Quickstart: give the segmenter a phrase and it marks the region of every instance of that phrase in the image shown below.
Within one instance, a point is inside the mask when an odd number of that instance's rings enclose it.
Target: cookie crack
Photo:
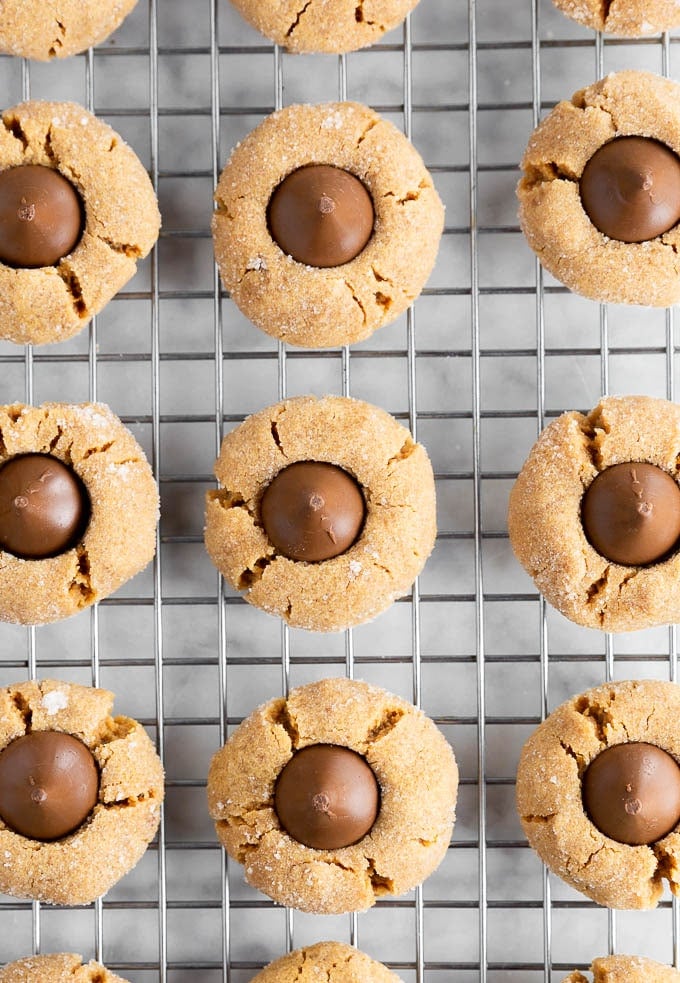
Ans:
[[[596,703],[590,703],[586,697],[582,697],[575,702],[574,708],[577,712],[591,723],[598,739],[602,743],[607,743],[607,729],[611,727],[614,723],[614,719],[607,706],[603,706]],[[615,693],[610,691],[610,700],[612,703],[615,699]],[[623,730],[627,734],[625,725],[622,721],[621,725]]]
[[[3,117],[3,122],[5,129],[21,142],[24,152],[28,149],[28,139],[18,118],[14,116]]]
[[[74,310],[77,316],[81,319],[87,319],[89,316],[86,303],[85,303],[80,282],[76,273],[69,265],[62,260],[60,264],[56,268],[56,273],[64,282],[71,297]]]
[[[379,124],[380,120],[378,119],[374,119],[369,122],[360,135],[357,141],[356,145],[357,149],[364,141],[372,129],[373,130]]]
[[[246,500],[242,493],[223,488],[208,491],[208,499],[217,503],[226,510],[235,509],[241,509],[247,512],[253,519],[257,518],[255,510]]]
[[[115,802],[99,803],[105,810],[113,810],[135,808],[140,804],[156,799],[156,793],[153,789],[134,795],[126,795],[125,798]]]
[[[402,197],[398,197],[394,192],[388,191],[381,197],[386,198],[390,197],[395,199],[397,204],[404,206],[407,202],[420,200],[421,191],[428,187],[428,183],[425,179],[421,179],[417,189],[408,191]]]
[[[44,143],[44,152],[50,161],[52,165],[56,167],[58,160],[52,144],[52,126],[50,126],[46,133]]]
[[[674,894],[678,894],[678,868],[676,859],[671,851],[667,850],[665,846],[661,843],[650,844],[657,862],[657,868],[653,880],[657,882],[661,879],[666,879],[669,883],[671,889]]]
[[[291,25],[286,32],[286,37],[290,37],[300,24],[301,19],[309,7],[311,6],[312,0],[308,0],[304,5],[298,12],[295,19]]]
[[[81,608],[91,604],[95,599],[96,595],[91,582],[91,572],[89,556],[86,547],[82,544],[76,547],[77,561],[77,565],[76,570],[68,588],[69,595],[75,598],[78,607]]]
[[[522,815],[522,822],[535,825],[546,824],[552,821],[558,814],[557,811],[543,815],[535,814]]]
[[[394,893],[394,880],[381,874],[376,870],[376,860],[367,857],[366,859],[368,866],[366,873],[375,897]]]
[[[275,560],[275,556],[261,557],[256,560],[252,567],[247,567],[239,576],[237,582],[237,590],[246,590],[250,589],[261,580],[267,567]]]
[[[88,448],[81,457],[81,460],[85,460],[96,454],[102,454],[104,453],[114,446],[115,442],[114,440],[103,443],[102,445]],[[121,463],[133,463],[133,461],[129,461]]]
[[[4,437],[2,428],[0,426],[0,457],[7,457],[7,449]]]
[[[601,0],[601,16],[603,27],[606,28],[611,6],[612,6],[613,0]]]
[[[578,183],[580,179],[575,173],[556,161],[540,161],[542,162],[529,164],[525,168],[525,174],[523,183],[526,188],[532,189],[545,183],[549,183],[555,181],[566,181],[572,183]]]
[[[586,769],[587,765],[585,757],[574,749],[571,745],[560,739],[560,745],[567,755],[573,758],[576,763],[579,776],[580,777]]]
[[[277,418],[270,421],[271,433],[275,444],[281,454],[285,457],[287,457],[283,447],[278,426],[278,418]]]
[[[385,26],[380,22],[369,20],[365,17],[363,8],[364,6],[364,0],[360,0],[355,8],[355,19],[357,23],[363,23],[369,26],[377,26],[383,33],[386,29]]]
[[[391,465],[407,459],[415,452],[417,445],[410,436],[409,436],[397,453],[388,459],[387,465],[388,469]]]
[[[351,294],[353,300],[357,305],[361,311],[364,326],[367,322],[367,315],[366,310],[361,300],[357,295],[354,287],[349,281],[345,280],[345,285],[349,290]]]
[[[283,728],[289,737],[293,749],[297,749],[300,738],[299,730],[295,716],[291,711],[287,702],[282,701],[281,705],[274,708],[274,711],[270,719],[272,723]]]
[[[114,252],[136,260],[142,258],[143,253],[141,248],[135,244],[127,243],[121,243],[104,236],[98,236],[99,241],[106,245]]]
[[[383,738],[395,728],[404,715],[404,711],[400,708],[388,708],[385,712],[380,720],[369,732],[367,736],[367,743],[371,744],[375,744]]]
[[[611,568],[608,564],[600,578],[589,585],[586,592],[586,607],[590,609],[595,609],[600,625],[604,624],[608,605],[607,601],[602,596],[607,590]]]
[[[599,847],[592,852],[586,859],[581,866],[581,870],[586,870],[593,861],[602,851],[606,849],[606,843],[602,843]]]
[[[63,436],[63,429],[61,425],[57,424],[57,430],[55,435],[50,441],[48,445],[48,451],[53,452],[57,445]],[[47,420],[47,414],[45,418]]]
[[[26,733],[30,733],[32,728],[32,717],[33,713],[28,701],[19,691],[15,691],[10,694],[12,702],[20,714],[22,718]]]
[[[391,569],[380,563],[375,557],[371,557],[372,563],[374,567],[386,573],[389,578],[392,578],[393,576]]]

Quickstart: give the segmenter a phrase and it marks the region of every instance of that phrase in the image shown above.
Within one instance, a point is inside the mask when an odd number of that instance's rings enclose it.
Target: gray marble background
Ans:
[[[325,938],[350,939],[415,983],[420,924],[426,983],[521,983],[543,980],[544,949],[549,938],[554,981],[613,946],[671,961],[674,915],[668,898],[656,912],[606,914],[551,877],[551,906],[545,905],[542,866],[526,846],[514,810],[514,776],[520,747],[547,705],[612,676],[670,678],[675,635],[666,628],[608,639],[541,609],[534,587],[511,556],[505,518],[508,489],[537,432],[539,415],[592,407],[603,390],[672,396],[676,354],[674,322],[665,312],[600,306],[567,293],[545,276],[545,401],[538,389],[536,263],[518,231],[514,195],[518,161],[534,122],[534,95],[540,90],[541,112],[605,72],[627,67],[679,73],[680,57],[673,42],[595,43],[595,37],[539,0],[540,58],[532,40],[532,0],[476,0],[478,237],[478,294],[472,295],[470,218],[469,9],[467,0],[423,0],[412,16],[410,56],[400,28],[374,49],[346,57],[347,97],[372,104],[402,127],[405,60],[412,67],[412,132],[447,206],[447,230],[429,287],[416,303],[411,332],[405,316],[348,354],[288,351],[283,365],[274,342],[253,328],[226,297],[221,304],[224,427],[278,399],[282,379],[288,394],[343,392],[343,365],[351,394],[372,401],[407,421],[411,412],[437,472],[440,538],[419,583],[419,592],[346,637],[282,631],[278,622],[226,593],[224,646],[226,689],[221,703],[218,580],[202,546],[203,503],[217,446],[214,277],[209,227],[213,178],[210,0],[157,0],[157,62],[150,53],[149,0],[142,0],[121,29],[95,53],[89,91],[86,55],[48,66],[0,58],[1,103],[12,106],[27,91],[39,98],[89,100],[150,165],[152,117],[158,124],[158,190],[163,216],[156,277],[150,260],[97,320],[96,328],[62,345],[34,349],[31,363],[20,348],[0,342],[0,402],[59,400],[104,399],[128,423],[150,454],[156,425],[163,507],[159,579],[150,568],[92,614],[34,631],[0,625],[0,686],[26,676],[33,645],[39,674],[90,683],[97,669],[101,684],[117,692],[117,710],[163,728],[168,787],[165,821],[166,906],[159,918],[159,852],[155,847],[107,896],[102,909],[46,909],[0,897],[0,962],[41,951],[69,949],[100,957],[134,983],[159,981],[159,950],[164,946],[170,983],[215,983],[222,978],[223,926],[228,926],[231,981],[247,983],[257,967],[295,946]],[[205,807],[204,781],[224,708],[230,725],[288,685],[347,671],[348,654],[356,675],[413,698],[418,677],[423,708],[439,722],[457,752],[462,779],[458,820],[447,859],[421,891],[352,919],[287,914],[244,885],[239,865],[228,865],[228,912],[222,909],[222,860]],[[275,51],[222,0],[216,0],[219,34],[220,166],[233,145],[275,106]],[[338,58],[283,55],[283,103],[338,98]],[[475,576],[475,462],[479,481],[481,588]],[[479,793],[479,713],[484,715],[484,776]],[[479,460],[474,457],[475,394],[479,402]],[[157,65],[157,117],[149,86]],[[473,340],[473,301],[479,306],[478,331]]]

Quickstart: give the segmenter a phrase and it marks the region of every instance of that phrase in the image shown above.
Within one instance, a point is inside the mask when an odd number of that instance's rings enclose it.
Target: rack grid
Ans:
[[[105,400],[124,419],[146,449],[161,486],[163,513],[155,565],[98,608],[62,624],[30,630],[0,625],[0,685],[25,677],[58,677],[112,688],[120,711],[140,717],[158,741],[169,781],[159,837],[133,872],[93,907],[55,909],[10,898],[0,898],[0,963],[33,953],[70,949],[101,960],[134,983],[242,983],[287,949],[329,937],[356,943],[412,983],[552,981],[608,951],[632,951],[680,964],[680,916],[668,897],[655,913],[606,913],[547,874],[524,841],[512,804],[519,747],[542,717],[567,696],[606,679],[642,676],[677,679],[677,640],[674,627],[614,637],[578,629],[547,608],[512,558],[504,522],[508,489],[539,429],[562,409],[590,409],[602,393],[634,391],[674,398],[677,350],[673,312],[605,308],[573,296],[544,274],[520,239],[514,200],[517,164],[530,130],[554,102],[611,70],[637,66],[673,76],[676,36],[627,43],[595,36],[570,22],[544,0],[424,0],[403,26],[372,49],[343,57],[286,55],[244,25],[225,0],[143,0],[110,42],[82,56],[48,66],[0,58],[5,106],[29,97],[79,100],[122,132],[149,167],[165,222],[159,246],[132,282],[81,335],[62,345],[23,350],[0,342],[0,401]],[[458,820],[447,859],[421,889],[358,916],[323,918],[282,910],[244,885],[240,867],[225,860],[207,816],[204,788],[209,756],[254,705],[313,678],[346,673],[383,685],[423,706],[450,738],[462,769]],[[231,146],[271,110],[287,103],[341,98],[368,102],[404,129],[424,155],[447,207],[447,228],[431,283],[406,317],[351,350],[299,351],[276,343],[250,326],[220,289],[209,237],[211,191]],[[202,548],[203,491],[212,486],[211,465],[224,433],[253,411],[285,395],[335,392],[372,400],[402,419],[429,449],[436,470],[440,532],[435,551],[413,592],[369,626],[327,637],[287,630],[222,586]]]

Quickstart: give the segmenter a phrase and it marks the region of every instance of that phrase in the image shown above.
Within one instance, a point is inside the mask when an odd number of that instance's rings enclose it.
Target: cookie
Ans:
[[[233,4],[246,21],[275,43],[292,52],[301,53],[321,52],[332,53],[344,53],[368,46],[376,42],[386,32],[398,26],[415,7],[419,0],[330,0],[323,2],[309,2],[302,6],[295,0],[232,0]]]
[[[644,957],[623,955],[614,955],[595,959],[592,965],[593,983],[678,983],[680,979],[680,974],[676,969]],[[564,979],[562,983],[588,983],[588,978],[579,972],[575,971]]]
[[[680,893],[680,736],[676,725],[680,708],[680,688],[674,683],[646,680],[609,683],[575,697],[560,706],[534,731],[522,750],[517,777],[517,807],[528,842],[550,869],[577,890],[603,906],[638,910],[657,906],[666,879],[673,893]]]
[[[667,306],[680,301],[680,269],[677,258],[680,233],[680,84],[648,73],[627,71],[612,74],[575,94],[570,102],[560,102],[534,131],[522,160],[523,176],[517,187],[520,222],[529,244],[549,272],[576,293],[603,302]],[[588,185],[590,204],[584,197],[584,180]]]
[[[619,36],[632,37],[640,37],[672,29],[680,26],[680,7],[675,0],[620,0],[604,3],[600,0],[554,0],[555,5],[564,13],[585,26]]]
[[[113,129],[75,103],[30,101],[4,111],[0,134],[0,337],[16,343],[45,344],[64,340],[79,332],[135,274],[138,260],[146,256],[158,237],[160,217],[151,181],[138,158]],[[68,212],[58,191],[46,186],[46,178],[60,175],[73,202]],[[53,251],[45,255],[41,248],[46,237]]]
[[[19,683],[0,690],[0,857],[0,893],[62,905],[87,904],[106,891],[139,862],[158,826],[164,790],[162,766],[153,745],[140,723],[124,716],[110,717],[114,696],[108,691],[52,680]],[[95,785],[92,797],[86,772],[94,766]]]
[[[82,51],[102,41],[117,28],[136,5],[137,0],[3,0],[0,16],[0,52],[43,61],[69,56]]]
[[[388,970],[385,966],[352,947],[342,943],[330,941],[323,942],[294,951],[271,963],[253,978],[252,983],[316,983],[323,974],[328,983],[400,983],[400,978]],[[0,974],[0,983],[4,982]]]
[[[247,601],[297,627],[317,631],[337,631],[372,619],[408,590],[433,548],[437,528],[433,472],[425,449],[384,410],[351,398],[303,396],[289,399],[252,415],[225,437],[214,469],[220,488],[207,493],[205,542],[208,554],[230,585],[243,593]],[[297,462],[320,463],[322,475],[296,480]],[[291,478],[292,490],[282,486]]]
[[[45,403],[41,408],[16,404],[0,407],[0,621],[24,624],[41,624],[65,618],[106,597],[146,566],[154,556],[159,500],[153,475],[140,445],[106,405]]]
[[[422,881],[439,865],[447,850],[454,822],[458,774],[451,748],[430,719],[406,701],[368,684],[342,678],[324,680],[297,688],[285,699],[275,699],[257,709],[241,724],[211,762],[208,779],[208,801],[219,839],[232,857],[244,865],[246,881],[282,904],[322,915],[368,909],[380,897],[403,894]],[[378,808],[366,783],[356,777],[364,769],[378,789]],[[302,839],[320,844],[314,848],[293,837],[289,827]],[[366,832],[355,840],[360,825]]]
[[[670,402],[643,396],[605,397],[587,416],[577,412],[565,413],[546,427],[531,451],[509,495],[508,531],[515,555],[547,600],[565,616],[580,625],[615,632],[627,631],[680,621],[680,551],[672,529],[679,530],[678,491],[680,443],[680,406]],[[584,510],[592,504],[593,515]]]
[[[83,964],[82,957],[71,953],[56,954],[33,956],[15,961],[0,969],[0,983],[63,983],[126,983],[126,981],[110,972],[102,965],[93,961]]]
[[[245,315],[264,332],[297,346],[325,348],[360,341],[396,318],[417,298],[433,268],[443,227],[443,206],[419,154],[400,131],[366,106],[347,102],[316,105],[292,105],[266,118],[234,151],[218,182],[212,227],[216,259],[226,288]],[[370,208],[367,243],[349,261],[341,245],[359,221],[366,221],[365,209]],[[282,247],[272,234],[271,204],[278,193],[284,198],[278,230],[283,227]],[[327,187],[328,171],[343,175],[351,188],[345,191]],[[282,185],[291,176],[303,182],[303,189]],[[317,165],[323,165],[325,175],[318,181]],[[297,252],[298,238],[305,237],[304,248]],[[318,252],[319,241],[325,241],[326,250]]]

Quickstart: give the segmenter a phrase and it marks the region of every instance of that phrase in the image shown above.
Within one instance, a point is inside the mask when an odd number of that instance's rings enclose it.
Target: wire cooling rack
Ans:
[[[678,964],[679,914],[668,898],[655,912],[607,913],[547,875],[523,837],[513,807],[515,770],[521,744],[544,715],[569,695],[611,677],[678,678],[675,628],[615,637],[576,628],[547,608],[511,556],[504,520],[508,489],[540,427],[562,409],[590,409],[603,392],[641,392],[674,398],[677,352],[673,312],[601,307],[570,294],[542,273],[518,231],[514,196],[516,166],[532,127],[554,102],[611,70],[630,66],[673,75],[678,56],[672,36],[636,42],[605,41],[565,19],[545,0],[423,0],[406,25],[374,48],[342,58],[283,55],[243,23],[225,0],[143,0],[114,37],[94,52],[49,66],[0,58],[4,105],[28,98],[76,99],[113,124],[147,163],[161,201],[165,225],[157,251],[90,329],[62,345],[24,350],[0,343],[0,401],[105,400],[124,420],[145,447],[161,484],[163,510],[156,563],[112,598],[69,622],[31,630],[0,625],[0,685],[30,676],[64,678],[114,689],[118,711],[139,717],[158,741],[167,772],[167,799],[160,835],[135,870],[94,906],[60,909],[0,898],[0,962],[37,952],[72,950],[100,959],[134,983],[247,983],[259,967],[289,949],[328,937],[356,943],[412,983],[554,981],[606,951],[635,952]],[[462,770],[458,822],[443,866],[419,890],[358,916],[326,918],[281,910],[244,884],[240,866],[226,862],[207,815],[204,787],[210,755],[254,705],[306,681],[343,672],[381,684],[422,705],[452,741]],[[266,114],[285,103],[347,98],[369,103],[405,130],[422,152],[447,206],[447,225],[437,268],[410,314],[352,350],[299,351],[277,344],[251,327],[219,289],[209,234],[212,189],[230,148]],[[351,394],[379,404],[407,423],[430,450],[437,477],[440,533],[435,551],[414,591],[373,623],[342,635],[321,636],[287,630],[222,587],[202,547],[203,497],[223,432],[277,398],[306,392]]]

